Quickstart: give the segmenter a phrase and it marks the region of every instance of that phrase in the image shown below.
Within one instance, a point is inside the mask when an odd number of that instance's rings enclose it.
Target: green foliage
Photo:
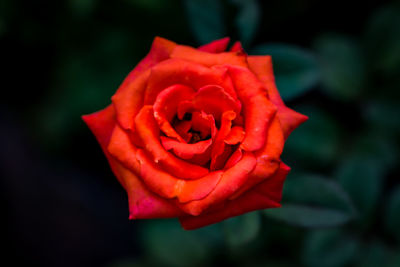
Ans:
[[[365,64],[362,52],[357,42],[347,37],[336,35],[325,35],[316,40],[315,45],[318,55],[321,72],[321,81],[323,86],[322,88],[335,98],[346,100],[353,99],[359,97],[366,84],[365,82],[366,76]]]
[[[260,230],[261,226],[260,214],[257,212],[251,212],[238,217],[231,218],[223,222],[222,226],[224,231],[227,242],[230,246],[235,247],[242,246],[247,244],[251,241],[256,238]]]
[[[330,229],[328,230],[318,230],[309,232],[304,242],[303,261],[306,267],[332,267],[347,266],[354,258],[359,248],[358,242],[350,235],[338,229]]]
[[[382,168],[378,165],[374,159],[357,155],[352,155],[345,159],[339,167],[335,175],[335,176],[344,189],[351,197],[357,209],[360,213],[359,219],[359,223],[364,226],[369,226],[373,221],[373,215],[378,203],[382,188]]]
[[[259,2],[256,0],[230,0],[238,7],[239,11],[235,19],[235,23],[239,34],[240,40],[245,48],[251,43],[255,36],[260,22],[261,16]]]
[[[286,179],[283,195],[283,206],[278,209],[265,210],[264,214],[271,218],[275,218],[293,225],[305,227],[330,227],[344,224],[353,218],[356,214],[348,195],[341,189],[335,181],[330,180],[313,175],[304,175],[298,176],[290,176]]]
[[[365,41],[370,62],[372,69],[385,72],[389,74],[395,74],[400,68],[400,9],[399,5],[395,5],[391,5],[380,8],[370,19],[365,35]]]
[[[341,147],[340,145],[341,137],[341,130],[340,126],[334,118],[329,114],[327,112],[309,105],[305,107],[296,107],[295,109],[304,114],[309,116],[308,121],[292,132],[285,145],[285,149],[282,158],[290,163],[295,162],[304,166],[326,166],[337,160],[337,156]]]
[[[184,0],[189,21],[192,31],[199,43],[204,44],[212,41],[226,36],[226,30],[224,21],[223,8],[222,4],[220,0]]]
[[[143,228],[142,237],[147,255],[151,262],[155,266],[206,266],[210,256],[215,252],[214,248],[221,242],[222,237],[218,228],[216,225],[192,231],[183,230],[177,220],[162,220],[147,223]]]
[[[389,198],[387,208],[386,206],[385,215],[385,225],[388,233],[389,233],[400,241],[400,190],[400,186],[397,186],[392,192]]]
[[[314,87],[320,79],[320,75],[318,66],[315,55],[310,51],[292,45],[284,44],[262,44],[252,50],[252,54],[271,55],[274,68],[275,77],[278,89],[281,95],[284,100],[290,100],[302,95]]]

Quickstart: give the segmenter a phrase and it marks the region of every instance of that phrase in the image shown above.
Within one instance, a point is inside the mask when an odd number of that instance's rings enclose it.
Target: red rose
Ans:
[[[178,45],[168,40],[156,37],[149,53],[127,77],[112,98],[112,104],[100,111],[83,117],[101,145],[114,173],[128,194],[131,219],[178,217],[184,229],[194,229],[254,210],[279,207],[284,179],[290,169],[280,159],[285,140],[293,129],[308,118],[286,107],[282,101],[275,85],[270,56],[247,56],[238,42],[229,51],[225,52],[229,38],[220,39],[196,49],[188,46]]]

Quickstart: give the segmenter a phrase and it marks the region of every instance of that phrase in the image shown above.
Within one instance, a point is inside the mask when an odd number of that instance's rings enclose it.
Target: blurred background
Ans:
[[[107,1],[93,0],[25,1],[1,0],[0,5],[0,37],[2,72],[2,99],[0,108],[1,208],[3,215],[3,262],[26,266],[96,266],[119,267],[168,266],[306,266],[315,267],[363,266],[400,267],[400,184],[399,180],[400,92],[400,1],[341,1],[293,0],[274,1],[238,0],[128,0]],[[288,106],[309,116],[309,120],[290,135],[282,158],[292,169],[284,188],[283,208],[254,212],[194,231],[183,231],[176,220],[129,221],[126,194],[111,172],[100,147],[79,116],[99,110],[110,103],[110,98],[129,71],[147,54],[154,36],[161,36],[182,44],[197,46],[218,38],[230,36],[232,41],[241,40],[248,54],[272,54],[278,88]]]

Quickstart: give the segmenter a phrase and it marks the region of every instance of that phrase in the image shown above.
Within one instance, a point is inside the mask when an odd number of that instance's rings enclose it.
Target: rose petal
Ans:
[[[225,146],[224,144],[222,153],[216,157],[214,161],[211,161],[210,168],[212,170],[218,170],[223,169],[225,164],[232,154],[232,146],[226,145]]]
[[[208,148],[212,144],[212,140],[211,139],[200,141],[194,144],[182,143],[170,138],[162,136],[160,136],[160,137],[162,144],[166,150],[173,150],[174,154],[183,159],[189,159],[196,155],[203,154]]]
[[[177,198],[179,202],[197,201],[197,199],[201,199],[205,197],[213,190],[220,180],[223,172],[212,172],[197,180],[181,180],[159,169],[157,166],[143,150],[139,149],[137,152],[136,156],[141,166],[140,169],[140,176],[151,191],[165,198]]]
[[[126,185],[125,187],[128,195],[129,209],[130,214],[129,219],[141,219],[164,218],[170,218],[184,215],[183,212],[170,202],[165,199],[160,197],[147,189],[147,188],[139,178],[133,173],[129,170],[123,167],[122,165],[115,161],[116,162],[112,164],[115,166],[115,172],[114,172],[118,179],[121,179],[125,181]]]
[[[247,192],[238,198],[232,201],[226,201],[225,204],[220,206],[211,212],[204,213],[198,216],[184,216],[178,217],[183,228],[187,230],[191,230],[222,221],[222,220],[256,210],[280,207],[281,194],[284,181],[288,173],[290,168],[283,164],[277,173],[272,178],[267,180],[251,191]]]
[[[282,100],[276,87],[274,75],[273,74],[272,61],[270,56],[249,56],[248,59],[249,66],[250,68],[264,84],[268,92],[268,95],[271,101],[277,106],[278,110],[278,116],[281,122],[282,127],[284,131],[285,140],[293,130],[308,119],[308,117],[286,107]]]
[[[192,47],[181,45],[177,45],[174,49],[171,55],[171,58],[177,58],[186,60],[210,67],[216,65],[220,65],[225,64],[242,66],[247,68],[247,64],[246,57],[240,52],[223,52],[215,54],[216,53],[210,53],[198,50]]]
[[[116,125],[116,119],[115,110],[113,106],[114,105],[110,105],[104,109],[91,114],[81,116],[83,120],[95,136],[103,151],[107,158],[114,173],[116,168],[112,163],[112,156],[108,153],[107,147],[110,141],[111,136]],[[120,178],[122,177],[117,177],[122,186],[126,189],[125,181]]]
[[[232,167],[238,163],[241,159],[243,155],[242,150],[239,148],[237,148],[237,149],[231,156],[227,161],[224,167],[224,170],[228,169]]]
[[[225,145],[224,141],[229,132],[230,132],[232,120],[234,120],[236,116],[235,112],[231,110],[224,112],[221,119],[221,126],[214,140],[211,155],[211,164],[209,169],[214,170],[221,164],[217,164],[217,159],[224,151]]]
[[[266,133],[270,122],[276,111],[276,107],[267,99],[263,86],[256,76],[248,70],[240,67],[230,66],[229,71],[238,94],[239,98],[242,102],[245,116],[245,136],[241,144],[241,148],[248,151],[252,151],[260,149],[264,145]]]
[[[231,196],[231,200],[232,199],[236,198],[254,186],[264,180],[269,179],[277,171],[280,164],[280,157],[282,153],[284,144],[284,138],[283,133],[278,117],[275,115],[268,130],[265,144],[262,148],[254,153],[257,159],[257,164],[246,183],[235,194]]]
[[[221,86],[215,85],[208,85],[199,89],[196,93],[193,98],[193,104],[195,109],[203,111],[208,114],[213,114],[214,118],[218,120],[220,119],[223,112],[228,110],[232,110],[239,115],[241,106],[239,101],[232,98]]]
[[[139,75],[132,81],[126,84],[122,87],[113,95],[111,99],[115,108],[117,116],[118,121],[124,129],[129,129],[134,130],[134,119],[136,115],[139,111],[143,104],[143,99],[148,78],[150,74],[150,70],[144,72]]]
[[[177,203],[182,210],[194,216],[201,214],[205,210],[212,205],[218,204],[228,198],[244,184],[248,177],[248,174],[252,171],[256,164],[256,160],[251,152],[245,152],[242,158],[236,165],[229,169],[224,172],[220,181],[213,191],[208,194],[205,198],[198,200],[189,202],[185,204],[181,204]]]
[[[135,173],[139,173],[139,164],[136,158],[137,149],[132,143],[127,132],[125,131],[117,124],[114,128],[110,141],[108,145],[108,151],[110,154],[127,168]]]
[[[277,172],[271,178],[264,181],[258,185],[256,186],[254,190],[262,194],[267,196],[277,202],[280,202],[282,197],[283,187],[286,177],[290,171],[291,168],[282,162],[281,161]]]
[[[308,118],[308,117],[293,110],[285,106],[278,106],[278,113],[277,113],[281,123],[282,128],[284,133],[285,139],[287,139],[291,132],[296,128],[309,119]]]
[[[184,142],[189,142],[191,138],[192,134],[188,132],[191,129],[192,125],[192,121],[184,120],[180,120],[182,121],[177,122],[174,126],[175,131],[179,134],[179,136],[183,138],[186,141]]]
[[[168,59],[158,64],[152,68],[145,94],[144,101],[144,105],[153,104],[159,92],[172,85],[177,84],[182,84],[197,90],[202,87],[210,84],[221,85],[225,83],[228,76],[225,69],[211,69],[201,65],[180,59]]]
[[[245,52],[242,46],[241,42],[237,41],[232,45],[232,46],[230,50],[232,52],[238,52],[245,53]]]
[[[225,137],[224,141],[226,144],[233,145],[237,144],[243,141],[245,134],[245,133],[242,127],[240,126],[234,126],[230,131],[226,137]]]
[[[180,84],[176,84],[169,87],[159,93],[153,106],[154,116],[160,128],[167,136],[175,138],[181,142],[185,142],[182,138],[173,128],[170,123],[177,112],[178,106],[180,102],[185,100],[192,99],[195,92],[189,87]]]
[[[198,50],[211,53],[217,53],[224,52],[226,49],[230,40],[229,36],[224,38],[213,41],[210,43],[203,45],[198,48]]]
[[[192,120],[192,129],[199,132],[202,139],[206,138],[207,136],[212,135],[213,138],[217,132],[216,126],[215,125],[215,121],[213,116],[202,111],[200,112],[193,112],[191,122]]]
[[[174,156],[171,153],[167,152],[161,144],[159,138],[160,138],[158,126],[154,119],[152,106],[144,106],[135,119],[136,128],[138,135],[142,140],[143,144],[145,144],[145,150],[149,152],[153,156],[154,162],[158,164],[169,173],[179,178],[186,179],[197,179],[205,175],[209,172],[208,169],[189,163]]]

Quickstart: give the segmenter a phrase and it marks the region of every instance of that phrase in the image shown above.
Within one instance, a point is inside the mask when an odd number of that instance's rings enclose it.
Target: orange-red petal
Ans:
[[[224,204],[209,212],[206,212],[198,216],[180,216],[179,219],[183,228],[189,230],[198,228],[215,223],[219,222],[225,219],[256,210],[280,207],[279,201],[280,202],[282,194],[283,183],[290,169],[282,163],[275,175],[261,184],[256,188],[242,195],[238,198],[234,200],[227,200]]]
[[[193,89],[184,85],[179,84],[175,84],[165,89],[159,93],[153,106],[154,116],[160,128],[167,136],[175,138],[181,142],[185,142],[179,134],[175,130],[170,123],[177,112],[178,106],[181,101],[192,99],[194,93]]]
[[[229,197],[241,187],[245,183],[247,179],[249,174],[254,168],[256,164],[256,160],[251,152],[245,152],[243,156],[239,162],[231,168],[226,170],[223,174],[220,181],[213,191],[204,198],[200,200],[193,201],[183,204],[178,204],[181,209],[186,212],[194,216],[196,216],[200,214],[211,206],[220,203]]]
[[[160,136],[158,126],[154,118],[152,106],[144,106],[136,117],[135,122],[137,134],[145,145],[145,150],[151,154],[155,163],[156,163],[167,172],[179,178],[186,179],[197,179],[205,175],[209,172],[208,169],[189,163],[174,156],[170,153],[166,151],[160,142]]]
[[[200,64],[206,66],[210,67],[216,65],[220,65],[225,64],[241,66],[246,67],[247,63],[246,58],[244,54],[240,52],[223,52],[215,54],[216,53],[210,53],[203,51],[198,50],[192,47],[181,45],[177,45],[174,49],[171,55],[171,58],[177,58],[182,59]]]
[[[174,154],[183,159],[189,159],[194,157],[192,156],[203,154],[209,148],[212,143],[211,139],[200,141],[196,143],[191,144],[185,143],[180,142],[168,137],[160,136],[160,141],[161,139],[162,144],[166,150],[172,150]]]
[[[207,44],[203,45],[198,48],[198,50],[211,53],[220,53],[225,51],[227,47],[230,40],[229,36],[221,39],[219,39],[211,42]]]

